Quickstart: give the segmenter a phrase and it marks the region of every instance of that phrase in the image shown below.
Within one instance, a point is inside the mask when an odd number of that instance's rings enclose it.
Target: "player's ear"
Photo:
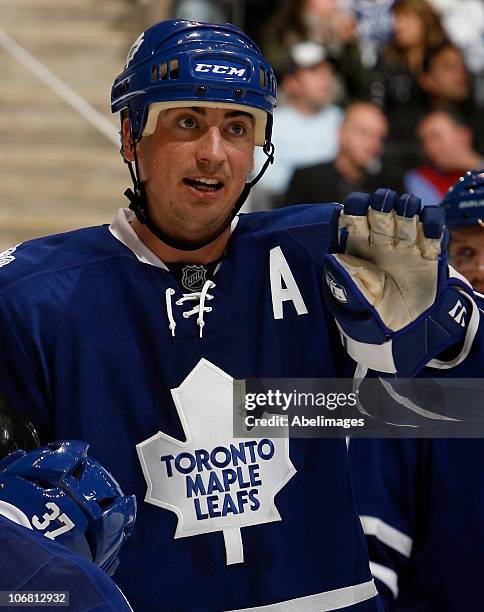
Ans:
[[[131,134],[129,120],[126,116],[122,122],[122,153],[125,160],[130,162],[134,162],[134,157],[133,153],[131,149]]]

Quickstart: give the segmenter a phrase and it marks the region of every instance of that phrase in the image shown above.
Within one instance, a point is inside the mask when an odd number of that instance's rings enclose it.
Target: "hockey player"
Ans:
[[[350,442],[349,450],[357,503],[368,544],[372,570],[387,610],[430,612],[478,611],[482,608],[481,580],[484,563],[484,444],[482,439],[383,439],[373,440],[355,439]],[[484,247],[484,171],[471,171],[460,179],[442,201],[451,235],[449,250],[452,263],[471,281],[482,283]],[[482,369],[469,372],[458,368],[461,376],[482,377]]]
[[[45,447],[29,451],[18,450],[6,456],[0,463],[0,579],[1,605],[13,609],[16,604],[28,609],[35,609],[40,605],[64,605],[75,611],[102,610],[117,612],[132,610],[123,595],[106,573],[112,574],[118,563],[119,550],[132,529],[135,519],[136,505],[134,496],[125,497],[114,479],[98,462],[87,456],[88,445],[79,441],[52,443]]]
[[[447,278],[441,246],[442,224],[431,212],[418,222],[416,201],[382,189],[371,198],[359,194],[348,201],[342,215],[340,205],[308,206],[236,216],[246,196],[265,168],[248,184],[255,146],[263,146],[269,164],[273,154],[271,132],[276,83],[271,69],[253,42],[234,26],[169,20],[149,28],[136,41],[112,90],[112,110],[122,115],[122,152],[133,179],[129,209],[120,210],[112,224],[28,242],[3,253],[0,275],[0,339],[6,360],[0,371],[0,385],[9,401],[27,412],[45,439],[74,437],[88,441],[94,454],[119,476],[123,489],[145,499],[116,578],[136,611],[297,610],[347,609],[356,612],[382,609],[369,570],[364,538],[353,501],[346,449],[343,440],[233,439],[233,379],[256,377],[320,377],[337,375],[346,357],[334,327],[335,316],[350,353],[363,368],[385,368],[411,375],[447,346],[457,344],[461,361],[469,350],[475,328],[457,323],[447,314],[449,302],[472,300],[467,286]],[[359,288],[352,262],[375,281]],[[366,291],[384,284],[378,304]],[[391,319],[404,295],[404,316]],[[437,321],[435,333],[423,337],[431,319]],[[398,252],[391,249],[398,229]]]
[[[484,168],[478,171],[469,171],[450,189],[443,200],[442,205],[446,212],[446,222],[451,234],[451,240],[449,246],[449,255],[451,263],[457,270],[463,274],[476,290],[482,293],[484,288]]]

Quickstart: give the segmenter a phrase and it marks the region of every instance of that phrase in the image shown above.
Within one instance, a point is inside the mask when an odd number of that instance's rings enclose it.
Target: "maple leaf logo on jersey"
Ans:
[[[227,564],[243,562],[243,546],[240,528],[282,520],[274,501],[275,496],[288,482],[296,471],[289,459],[289,438],[252,438],[233,439],[233,411],[234,379],[207,360],[202,359],[178,388],[171,391],[186,437],[185,443],[160,432],[136,446],[148,488],[145,501],[176,513],[178,522],[174,538],[180,538],[221,531],[225,540]]]
[[[16,258],[12,255],[20,244],[18,244],[0,253],[0,268],[14,261]]]

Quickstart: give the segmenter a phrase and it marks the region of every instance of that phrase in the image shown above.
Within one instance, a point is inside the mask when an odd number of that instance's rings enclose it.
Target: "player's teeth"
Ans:
[[[209,178],[193,179],[185,179],[185,183],[194,187],[201,190],[208,191],[214,191],[219,189],[224,185],[216,179]]]

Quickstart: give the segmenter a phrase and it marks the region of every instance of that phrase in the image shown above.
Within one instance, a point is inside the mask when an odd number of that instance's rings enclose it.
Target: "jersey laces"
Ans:
[[[205,313],[211,312],[213,308],[205,305],[206,301],[212,300],[214,296],[207,292],[216,286],[213,281],[207,280],[200,291],[196,291],[189,293],[183,293],[181,298],[176,301],[174,305],[181,306],[187,302],[196,302],[191,309],[183,312],[183,317],[188,318],[197,313],[197,324],[199,327],[199,337],[203,338],[203,328],[205,324],[204,317]],[[175,293],[174,288],[168,288],[165,292],[166,307],[169,324],[169,328],[173,337],[175,336],[176,322],[173,315],[172,298]]]

